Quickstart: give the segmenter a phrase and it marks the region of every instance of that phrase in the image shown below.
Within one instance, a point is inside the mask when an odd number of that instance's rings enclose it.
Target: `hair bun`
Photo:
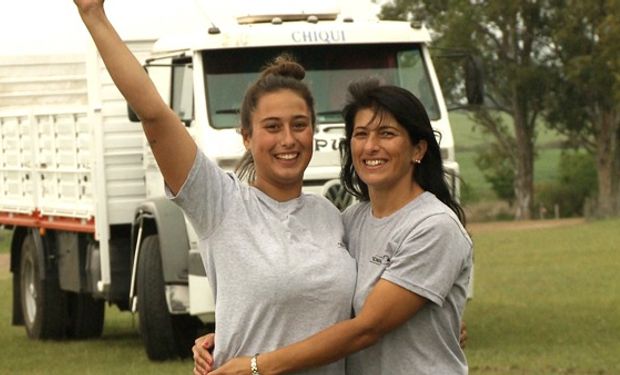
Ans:
[[[300,81],[304,79],[305,75],[305,70],[300,64],[295,61],[293,57],[287,54],[282,54],[275,58],[273,62],[267,65],[263,70],[260,78],[262,79],[270,75],[288,77],[296,79]]]

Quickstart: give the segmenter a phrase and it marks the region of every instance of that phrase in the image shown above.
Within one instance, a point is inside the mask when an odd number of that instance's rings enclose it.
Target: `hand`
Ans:
[[[79,12],[83,14],[96,9],[101,9],[103,8],[103,4],[105,0],[74,0],[74,2],[78,8]]]
[[[238,357],[230,360],[216,370],[207,374],[209,375],[251,375],[251,371],[250,366],[251,357]]]
[[[209,333],[209,334],[202,336],[195,340],[195,344],[192,349],[193,353],[194,363],[194,369],[193,371],[194,375],[204,375],[211,371],[213,363],[213,358],[211,353],[214,347],[215,343],[215,337],[214,333]]]
[[[460,331],[459,340],[459,344],[462,349],[463,349],[466,347],[466,343],[468,339],[468,334],[466,325],[464,321],[461,321]]]

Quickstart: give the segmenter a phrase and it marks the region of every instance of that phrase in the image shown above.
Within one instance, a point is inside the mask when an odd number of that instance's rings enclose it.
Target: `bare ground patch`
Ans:
[[[513,230],[536,229],[546,229],[564,226],[577,225],[585,223],[585,218],[568,218],[566,219],[548,219],[538,220],[516,221],[477,222],[467,224],[467,229],[473,234],[497,231]]]
[[[9,263],[10,257],[9,259],[9,254],[0,254],[0,280],[7,279],[10,277],[9,267]]]

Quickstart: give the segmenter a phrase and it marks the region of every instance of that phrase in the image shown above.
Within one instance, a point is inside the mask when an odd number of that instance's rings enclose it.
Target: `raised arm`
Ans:
[[[261,375],[283,374],[320,366],[333,362],[372,345],[387,333],[406,322],[428,301],[424,298],[389,281],[381,279],[377,283],[367,298],[360,314],[355,318],[338,323],[312,336],[307,339],[272,352],[260,354],[257,360],[258,369]],[[250,357],[239,357],[228,362],[208,375],[250,374]]]
[[[185,180],[193,163],[197,148],[195,143],[177,116],[162,99],[148,75],[121,39],[108,19],[103,8],[103,0],[74,0],[83,21],[94,41],[108,71],[117,87],[141,120],[145,134],[166,183],[173,193],[177,193]]]

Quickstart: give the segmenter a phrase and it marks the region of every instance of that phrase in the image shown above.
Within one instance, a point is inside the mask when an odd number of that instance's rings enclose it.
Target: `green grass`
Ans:
[[[0,254],[7,253],[9,252],[12,233],[12,231],[1,228],[0,229]]]
[[[508,230],[475,234],[476,260],[475,297],[468,304],[466,314],[469,336],[466,352],[470,366],[470,373],[484,375],[592,374],[605,375],[620,374],[620,318],[620,273],[616,272],[619,263],[620,219],[547,229]],[[190,374],[192,361],[154,363],[147,360],[131,315],[108,308],[102,339],[79,342],[38,342],[27,339],[23,327],[10,327],[10,273],[0,269],[0,374],[140,374],[147,373]]]
[[[470,340],[467,352],[472,374],[620,374],[620,341],[617,336],[620,331],[620,274],[616,271],[619,263],[620,219],[568,227],[543,230],[509,231],[475,235],[476,264],[475,298],[469,303],[466,313]]]
[[[0,321],[2,325],[0,332],[0,374],[156,374],[160,373],[171,374],[192,374],[193,362],[189,360],[158,363],[148,361],[137,331],[137,316],[135,323],[131,314],[119,311],[113,307],[107,308],[104,331],[101,339],[85,341],[34,341],[27,338],[24,327],[14,327],[9,325],[10,319],[11,282],[7,274],[0,275]]]

